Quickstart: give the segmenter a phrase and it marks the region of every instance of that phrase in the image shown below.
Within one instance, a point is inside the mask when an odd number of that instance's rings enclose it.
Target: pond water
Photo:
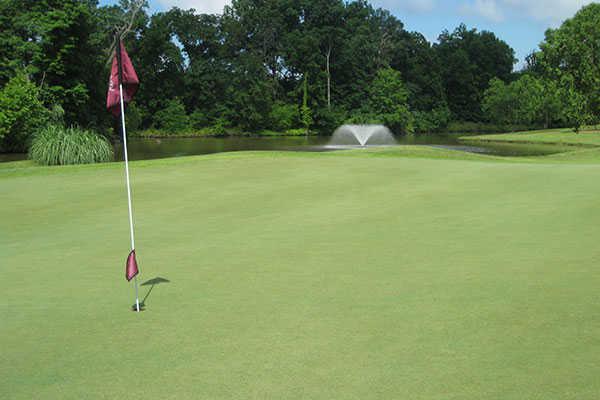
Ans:
[[[223,152],[255,150],[266,151],[272,150],[295,151],[331,151],[337,149],[327,146],[331,138],[327,136],[312,136],[310,137],[240,137],[218,138],[187,138],[165,139],[134,139],[129,142],[129,151],[130,159],[135,160],[207,154]],[[402,136],[396,138],[399,145],[414,145],[438,147],[468,152],[501,156],[535,156],[553,154],[568,151],[568,148],[552,145],[532,145],[505,143],[483,143],[474,145],[461,143],[457,136],[435,135],[421,135],[417,136]],[[118,158],[122,159],[122,146],[117,146],[116,153]]]
[[[130,139],[129,144],[129,156],[131,160],[139,160],[207,154],[223,152],[256,150],[267,151],[272,150],[295,151],[332,151],[332,148],[326,147],[331,137],[325,136],[311,136],[307,137],[247,137],[209,138],[173,138],[151,139]],[[542,145],[486,143],[469,144],[461,143],[456,135],[428,135],[402,136],[396,138],[399,145],[414,145],[438,147],[468,152],[501,156],[534,156],[545,155],[563,152],[574,149],[553,145]],[[27,158],[27,154],[0,154],[0,162],[22,160]],[[116,145],[116,159],[123,160],[122,145]]]

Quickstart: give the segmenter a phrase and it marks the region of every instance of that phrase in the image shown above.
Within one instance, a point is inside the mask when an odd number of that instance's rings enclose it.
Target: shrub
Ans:
[[[143,116],[141,110],[137,106],[135,102],[128,104],[127,111],[125,114],[126,120],[126,127],[128,132],[134,132],[139,131],[142,125]]]
[[[59,104],[56,104],[51,107],[49,114],[48,123],[54,125],[60,126],[64,126],[64,118],[65,112],[63,107]]]
[[[188,117],[184,106],[180,99],[172,99],[167,102],[166,106],[155,113],[153,120],[153,127],[160,130],[177,132],[189,129],[190,125]]]
[[[189,120],[191,128],[196,129],[200,129],[205,127],[209,125],[209,120],[206,114],[199,110],[195,110],[189,117]]]
[[[275,130],[285,131],[297,126],[299,114],[298,107],[294,105],[279,102],[274,104],[271,111],[269,116],[271,128]]]
[[[66,128],[58,126],[49,126],[38,133],[32,143],[29,153],[29,158],[43,165],[58,165],[85,164],[112,161],[114,156],[113,149],[110,143],[104,138],[91,131],[77,128]]]
[[[227,134],[226,127],[230,126],[230,122],[224,117],[219,117],[217,118],[216,118],[213,124],[209,129],[213,136],[226,136]]]
[[[306,133],[308,133],[312,124],[313,124],[312,111],[308,104],[308,74],[305,75],[303,86],[303,102],[300,111],[300,115],[302,123],[305,127]]]
[[[330,108],[323,107],[315,110],[315,127],[318,131],[323,132],[331,133],[338,127],[344,123],[347,119],[347,112],[342,108],[338,106]]]
[[[451,115],[450,111],[446,106],[427,111],[413,111],[413,116],[414,130],[418,133],[426,133],[439,132],[443,130],[448,126]]]
[[[39,88],[31,82],[25,74],[19,74],[8,82],[4,88],[0,91],[0,148],[4,151],[22,152],[26,151],[30,142],[37,130],[41,128],[45,123],[49,116],[48,110],[44,107],[39,99]]]
[[[363,113],[375,116],[374,120],[379,120],[384,124],[394,131],[398,132],[409,133],[413,131],[413,124],[412,116],[408,108],[408,99],[409,93],[402,79],[400,72],[390,68],[386,68],[378,71],[369,89],[369,100],[367,104],[368,109]]]

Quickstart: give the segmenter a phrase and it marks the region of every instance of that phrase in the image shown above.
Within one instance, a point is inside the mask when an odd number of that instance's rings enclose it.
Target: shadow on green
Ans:
[[[141,311],[145,310],[146,304],[146,302],[152,292],[154,287],[157,285],[164,283],[170,283],[170,280],[161,277],[157,277],[152,279],[151,279],[141,284],[140,286],[150,286],[150,287],[143,299],[141,300],[140,305],[140,311]],[[132,307],[133,310],[136,310],[136,304],[133,304]]]

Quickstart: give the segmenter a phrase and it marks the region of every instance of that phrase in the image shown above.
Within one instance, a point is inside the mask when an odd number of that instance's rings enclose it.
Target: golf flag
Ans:
[[[134,222],[133,215],[132,200],[128,158],[125,110],[125,105],[131,101],[139,85],[139,80],[118,33],[116,39],[116,49],[112,64],[107,97],[107,109],[117,117],[120,116],[121,123],[127,194],[131,247],[131,251],[126,262],[126,280],[130,281],[135,278],[135,292],[136,298],[135,311],[140,312],[137,278],[139,271],[135,255]]]
[[[120,116],[120,102],[119,83],[123,84],[123,98],[125,105],[131,101],[137,90],[139,85],[139,79],[128,55],[122,43],[123,42],[119,42],[115,51],[111,70],[107,98],[107,109],[115,116]]]
[[[139,272],[135,255],[135,250],[132,250],[129,255],[126,262],[126,277],[127,281],[131,281]]]

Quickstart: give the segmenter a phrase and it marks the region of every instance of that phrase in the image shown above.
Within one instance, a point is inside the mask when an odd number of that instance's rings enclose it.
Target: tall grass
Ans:
[[[29,151],[29,158],[43,165],[60,165],[85,164],[112,161],[114,156],[113,148],[107,140],[91,131],[74,127],[68,128],[57,126],[49,126],[38,133],[34,139]]]

